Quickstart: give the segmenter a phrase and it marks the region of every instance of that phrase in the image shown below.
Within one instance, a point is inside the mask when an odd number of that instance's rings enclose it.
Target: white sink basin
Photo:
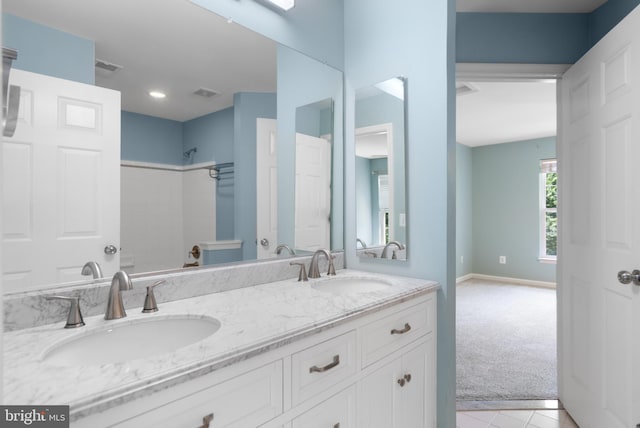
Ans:
[[[391,286],[391,284],[383,280],[368,278],[344,278],[337,277],[315,282],[310,286],[319,291],[337,294],[347,294],[360,293],[384,290]]]
[[[170,352],[201,340],[215,333],[220,327],[220,322],[213,318],[167,317],[169,318],[141,319],[131,322],[121,322],[112,327],[105,326],[104,328],[88,332],[78,337],[58,343],[46,351],[43,358],[45,362],[57,365],[71,366],[96,365],[123,362]]]

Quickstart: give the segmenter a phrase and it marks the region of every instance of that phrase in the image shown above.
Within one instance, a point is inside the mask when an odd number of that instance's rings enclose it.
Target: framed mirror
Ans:
[[[127,10],[115,10],[107,4],[99,7],[79,0],[71,0],[65,9],[33,0],[5,0],[2,12],[15,18],[11,26],[3,27],[5,41],[26,39],[30,32],[53,32],[63,40],[78,35],[91,43],[89,73],[95,75],[95,84],[122,92],[122,165],[117,165],[125,192],[121,196],[121,233],[113,241],[122,268],[138,276],[182,269],[184,265],[199,262],[200,268],[222,263],[255,262],[260,241],[256,229],[257,220],[263,217],[257,206],[256,167],[263,162],[256,153],[257,119],[274,120],[278,145],[286,148],[277,158],[277,167],[287,173],[295,169],[295,118],[300,99],[321,99],[315,86],[295,82],[290,76],[301,73],[299,69],[280,60],[282,46],[250,30],[188,2],[172,2],[172,13],[157,17],[160,21],[144,29],[146,37],[126,37],[128,30],[140,35],[139,21],[127,17],[144,15],[144,4],[128,3]],[[267,252],[267,257],[276,257],[277,243],[294,247],[294,193],[285,188],[279,189],[276,214],[270,221],[281,225]],[[133,96],[163,82],[170,82],[183,93],[179,99],[171,91],[164,100],[147,100],[148,108],[137,104]],[[5,293],[63,285],[63,281],[52,275],[48,280],[24,286],[4,287]],[[305,67],[326,73],[327,66],[296,51],[297,56],[304,57]],[[79,274],[64,284],[94,283],[91,279],[79,275],[82,265],[72,264],[69,270]],[[342,148],[331,152],[330,165],[341,164],[337,170],[331,166],[332,174],[342,174]],[[170,117],[162,108],[176,104],[184,116]],[[341,214],[331,218],[331,230],[342,231],[342,218]],[[138,75],[138,85],[122,85],[120,78]],[[342,250],[342,240],[332,240],[330,250]],[[341,72],[332,68],[333,81],[343,82]],[[153,60],[160,60],[165,66],[144,67]],[[102,65],[94,67],[93,48]],[[333,133],[342,133],[334,126],[342,126],[331,119]],[[287,84],[279,84],[280,75],[286,75]],[[200,247],[200,256],[196,258],[195,244]],[[70,9],[78,19],[68,19]],[[291,137],[280,131],[291,128]],[[110,65],[123,67],[107,72]],[[177,58],[177,69],[169,70]],[[21,57],[29,56],[25,46]],[[182,51],[174,46],[190,46]],[[185,32],[185,22],[189,22],[189,31]],[[107,278],[115,273],[103,271]],[[88,255],[82,263],[94,259]],[[200,80],[203,74],[211,80]],[[140,49],[148,54],[139,56]]]
[[[357,238],[355,244],[358,255],[363,258],[378,259],[406,260],[407,250],[407,240],[405,150],[406,144],[406,78],[396,77],[391,79],[357,90],[355,104],[356,222]]]

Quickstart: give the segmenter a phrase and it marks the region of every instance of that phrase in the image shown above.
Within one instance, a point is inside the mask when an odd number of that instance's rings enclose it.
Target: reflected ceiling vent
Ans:
[[[479,89],[470,83],[460,82],[456,82],[456,96],[460,96],[469,94],[479,91],[477,90]]]
[[[110,76],[118,71],[123,68],[122,66],[104,61],[96,58],[95,65],[96,73],[104,77]]]
[[[211,98],[216,96],[220,94],[219,93],[213,90],[205,88],[200,88],[194,92],[194,94],[203,97],[207,98]]]

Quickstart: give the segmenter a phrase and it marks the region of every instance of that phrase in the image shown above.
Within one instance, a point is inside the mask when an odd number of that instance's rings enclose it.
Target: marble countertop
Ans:
[[[336,277],[324,277],[306,282],[297,282],[297,278],[164,303],[159,301],[159,312],[143,315],[140,308],[128,309],[126,318],[108,321],[99,316],[85,318],[86,326],[78,329],[63,329],[64,321],[57,323],[4,334],[4,404],[39,405],[71,405],[71,420],[110,408],[124,402],[167,388],[294,341],[339,324],[437,289],[437,282],[356,271],[347,269],[339,271]],[[215,334],[197,342],[171,352],[119,363],[70,367],[44,361],[44,357],[54,345],[95,331],[155,318],[167,318],[185,315],[192,318],[214,317],[222,324]],[[338,294],[316,290],[313,285],[323,281],[346,277],[382,279],[392,285],[373,291]]]

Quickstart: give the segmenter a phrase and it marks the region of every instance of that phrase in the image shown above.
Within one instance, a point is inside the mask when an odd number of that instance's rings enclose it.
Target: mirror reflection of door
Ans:
[[[257,118],[256,152],[257,157],[256,168],[256,205],[257,211],[256,215],[257,237],[257,259],[275,257],[275,251],[277,243],[277,160],[276,152],[277,148],[277,121],[273,119]]]
[[[310,251],[330,248],[330,204],[331,166],[331,144],[328,140],[300,133],[296,133],[295,222],[295,248]]]
[[[393,191],[393,127],[390,123],[356,129],[355,147],[357,175],[356,179],[357,193],[357,236],[368,246],[378,246],[387,244],[392,236],[394,236],[393,223],[389,221],[390,212],[394,212],[393,207],[394,196]]]
[[[81,273],[84,264],[89,261],[97,262],[105,274],[116,272],[120,264],[120,211],[118,162],[120,157],[120,94],[115,91],[15,69],[11,73],[11,83],[22,87],[19,114],[19,122],[13,137],[4,137],[2,141],[3,163],[1,171],[3,233],[1,242],[3,251],[2,268],[4,291],[10,292],[34,289],[53,282],[73,282],[87,279]]]

